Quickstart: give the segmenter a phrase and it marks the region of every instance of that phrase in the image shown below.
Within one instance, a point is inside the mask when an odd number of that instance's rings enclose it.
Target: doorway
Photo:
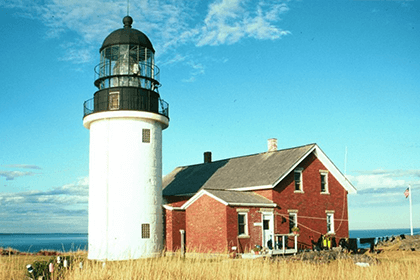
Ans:
[[[263,213],[262,218],[262,230],[263,228],[262,237],[262,246],[272,248],[273,244],[274,223],[273,215],[272,213]]]

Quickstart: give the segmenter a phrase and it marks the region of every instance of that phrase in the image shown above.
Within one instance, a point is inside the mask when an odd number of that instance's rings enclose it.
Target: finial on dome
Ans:
[[[128,15],[123,18],[124,28],[131,28],[131,24],[133,23],[133,19],[129,16]]]

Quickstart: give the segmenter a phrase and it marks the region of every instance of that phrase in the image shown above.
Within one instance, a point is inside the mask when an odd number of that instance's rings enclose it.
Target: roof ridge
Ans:
[[[228,160],[241,158],[255,156],[270,153],[276,153],[289,150],[296,149],[308,146],[313,146],[318,144],[315,143],[312,143],[304,145],[288,148],[283,149],[270,152],[264,152],[246,155],[232,157],[223,159],[215,160],[209,163],[200,163],[188,165],[180,166],[175,167],[177,168],[182,168],[196,166],[206,164],[210,164],[214,163]]]

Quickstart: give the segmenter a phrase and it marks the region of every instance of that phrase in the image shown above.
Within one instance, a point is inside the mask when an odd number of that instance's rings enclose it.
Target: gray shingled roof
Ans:
[[[272,201],[266,198],[256,194],[252,192],[227,191],[223,190],[207,190],[206,188],[206,191],[224,201],[229,204],[246,204],[248,205],[257,204],[261,205],[266,204],[274,204]]]
[[[200,189],[213,190],[229,190],[249,187],[273,185],[280,178],[286,175],[294,165],[304,157],[316,144],[308,145],[287,149],[239,157],[183,167],[178,167],[163,178],[163,196],[182,195],[189,195],[197,193]]]

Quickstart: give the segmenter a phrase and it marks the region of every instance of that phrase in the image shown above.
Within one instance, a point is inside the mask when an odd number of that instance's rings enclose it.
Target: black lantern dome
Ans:
[[[124,28],[119,29],[114,31],[108,35],[104,41],[100,51],[107,47],[118,44],[127,44],[138,45],[146,48],[150,50],[154,53],[155,52],[153,48],[152,44],[149,39],[145,34],[138,30],[132,28],[133,19],[129,16],[123,17]]]
[[[93,100],[89,100],[85,102],[85,109],[84,116],[92,113],[113,110],[129,110],[146,111],[161,114],[168,117],[168,104],[161,99],[158,90],[159,84],[159,68],[155,65],[155,61],[154,57],[155,51],[152,44],[146,35],[140,31],[132,28],[133,19],[129,16],[125,16],[123,20],[124,27],[114,31],[107,36],[100,49],[100,62],[95,68],[95,86],[99,89],[94,95]]]

